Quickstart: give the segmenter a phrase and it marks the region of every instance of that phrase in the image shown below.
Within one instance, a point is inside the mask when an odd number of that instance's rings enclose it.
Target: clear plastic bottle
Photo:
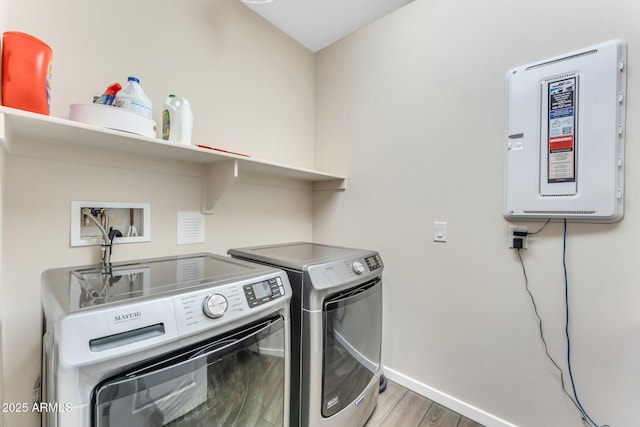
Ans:
[[[193,115],[189,103],[185,98],[170,94],[165,102],[162,117],[162,139],[187,145],[191,145],[191,139],[193,124]]]
[[[140,85],[139,79],[132,77],[128,77],[128,81],[121,90],[117,92],[115,99],[117,108],[118,107],[124,108],[141,115],[151,120],[153,115],[152,108],[152,104],[150,100],[143,91]]]

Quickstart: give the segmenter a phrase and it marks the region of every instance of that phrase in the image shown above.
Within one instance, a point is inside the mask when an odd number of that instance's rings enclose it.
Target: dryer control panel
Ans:
[[[377,255],[373,255],[365,258],[365,261],[370,271],[373,271],[378,269],[382,267],[381,261]]]
[[[339,260],[312,265],[307,269],[310,281],[313,285],[313,289],[331,289],[337,286],[342,286],[346,283],[365,281],[377,276],[381,276],[384,268],[383,262],[379,254],[372,252],[361,257]]]

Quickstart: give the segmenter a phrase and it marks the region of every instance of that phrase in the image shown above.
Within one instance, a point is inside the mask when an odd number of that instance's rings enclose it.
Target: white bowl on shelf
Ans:
[[[125,109],[101,104],[72,104],[70,107],[70,119],[76,121],[111,129],[119,130],[153,138],[156,138],[156,122],[141,115]]]

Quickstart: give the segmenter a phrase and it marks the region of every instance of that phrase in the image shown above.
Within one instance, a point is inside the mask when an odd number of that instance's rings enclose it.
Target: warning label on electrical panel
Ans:
[[[576,78],[574,77],[548,84],[548,109],[549,113],[548,134],[548,183],[563,182],[575,182],[576,122]]]

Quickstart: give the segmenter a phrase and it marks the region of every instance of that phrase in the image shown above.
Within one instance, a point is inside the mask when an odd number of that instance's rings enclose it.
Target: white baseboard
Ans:
[[[383,371],[385,376],[389,379],[445,407],[462,415],[487,427],[517,427],[516,425],[501,419],[440,391],[412,379],[405,375],[385,366]]]

